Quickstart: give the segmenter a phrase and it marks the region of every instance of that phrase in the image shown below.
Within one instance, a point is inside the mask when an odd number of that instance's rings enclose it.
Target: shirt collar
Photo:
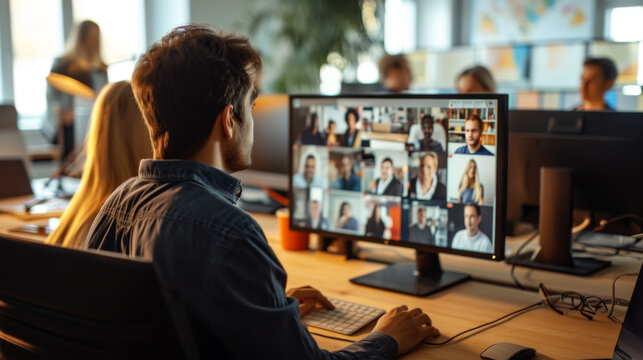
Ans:
[[[242,189],[240,180],[218,169],[199,162],[187,160],[158,160],[146,159],[140,161],[139,172],[139,178],[147,180],[160,180],[164,181],[181,180],[192,180],[223,196],[235,205],[241,195]]]

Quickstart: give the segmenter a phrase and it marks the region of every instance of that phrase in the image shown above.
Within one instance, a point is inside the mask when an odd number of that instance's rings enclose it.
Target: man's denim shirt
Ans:
[[[262,230],[255,220],[236,205],[241,189],[239,180],[217,169],[198,162],[178,160],[143,160],[140,165],[139,176],[128,180],[112,193],[96,217],[87,238],[87,247],[118,252],[151,259],[160,282],[180,295],[181,306],[186,309],[189,326],[201,358],[270,359],[390,359],[396,355],[397,344],[391,336],[376,332],[340,351],[332,353],[320,349],[300,320],[297,300],[285,296],[286,273],[267,242]]]

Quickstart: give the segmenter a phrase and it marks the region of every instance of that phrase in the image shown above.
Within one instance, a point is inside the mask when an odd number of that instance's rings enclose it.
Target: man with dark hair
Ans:
[[[331,188],[334,189],[352,191],[361,191],[361,178],[353,172],[353,161],[351,157],[347,155],[343,155],[340,160],[338,166],[338,178],[332,183]]]
[[[132,77],[134,94],[148,126],[154,149],[154,160],[142,160],[138,176],[126,181],[109,197],[96,217],[87,238],[88,247],[151,259],[160,285],[173,309],[180,309],[181,335],[194,344],[193,358],[243,358],[320,359],[389,358],[409,350],[430,334],[438,335],[428,316],[418,309],[395,308],[379,320],[372,334],[338,352],[330,353],[319,348],[299,318],[317,306],[332,308],[332,304],[317,290],[306,286],[285,292],[286,274],[256,221],[236,205],[241,192],[240,181],[228,174],[249,167],[253,137],[253,118],[250,110],[257,95],[256,85],[261,69],[261,59],[245,38],[214,31],[207,27],[190,25],[177,28],[147,50],[138,61]]]
[[[422,131],[424,135],[423,139],[419,141],[419,145],[417,150],[422,151],[444,152],[442,145],[438,142],[432,139],[433,132],[434,126],[434,118],[430,115],[427,114],[422,117],[421,123],[422,127]]]
[[[323,217],[320,206],[320,202],[317,200],[311,200],[309,204],[309,214],[305,221],[304,227],[311,229],[315,229],[328,230],[329,226],[327,219]]]
[[[457,249],[479,252],[492,253],[493,249],[491,242],[487,235],[480,231],[479,226],[482,220],[482,216],[480,212],[480,206],[473,203],[469,203],[464,206],[464,222],[465,228],[457,232],[454,236],[452,243],[452,248]]]
[[[379,179],[375,180],[371,189],[373,193],[381,195],[395,195],[400,196],[403,192],[403,186],[401,182],[395,178],[394,173],[394,169],[393,162],[391,158],[387,157],[382,160],[381,165],[381,176]]]
[[[465,138],[467,145],[457,148],[454,154],[488,155],[494,155],[482,145],[482,135],[484,127],[484,123],[478,114],[471,114],[465,121],[464,128],[465,126]]]
[[[412,76],[409,64],[405,56],[401,54],[393,55],[386,54],[381,57],[379,62],[380,80],[383,87],[388,91],[396,93],[408,90],[410,87],[412,80]]]
[[[608,58],[590,58],[585,59],[581,79],[580,93],[582,100],[582,104],[575,108],[578,110],[614,110],[605,101],[605,93],[613,86],[617,76],[617,70],[616,66],[612,60]]]
[[[359,119],[358,113],[356,109],[352,108],[348,108],[345,114],[345,121],[347,126],[347,130],[340,139],[340,146],[347,147],[356,147],[356,148],[361,146],[361,131],[357,127],[357,123]]]
[[[314,155],[308,154],[305,160],[304,167],[304,171],[305,172],[293,175],[293,187],[302,188],[324,188],[325,186],[324,181],[319,177],[315,175],[316,169],[316,161]]]

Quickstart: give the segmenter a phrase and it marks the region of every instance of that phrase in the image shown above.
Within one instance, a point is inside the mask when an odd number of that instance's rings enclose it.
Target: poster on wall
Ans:
[[[607,57],[615,61],[618,71],[617,84],[633,84],[637,83],[637,78],[639,71],[639,54],[641,45],[637,42],[616,43],[604,42],[595,42],[590,44],[589,49],[589,55],[595,57]]]
[[[592,33],[595,8],[595,2],[584,0],[476,0],[471,2],[472,12],[471,43],[477,45],[497,44],[521,42],[588,39],[592,37]]]
[[[586,51],[584,43],[570,44],[559,43],[561,44],[551,44],[532,47],[532,59],[530,76],[532,83],[532,87],[538,89],[577,89],[579,85]]]

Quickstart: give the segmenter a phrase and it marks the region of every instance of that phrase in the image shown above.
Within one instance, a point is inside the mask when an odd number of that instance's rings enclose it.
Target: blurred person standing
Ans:
[[[50,72],[66,76],[80,82],[90,88],[97,94],[107,82],[107,67],[102,58],[99,26],[93,21],[85,20],[75,27],[67,42],[65,53],[60,57],[55,59]],[[76,115],[74,111],[74,100],[72,95],[67,94],[48,85],[47,91],[48,113],[43,124],[42,130],[44,134],[52,143],[62,145],[61,159],[65,159],[72,151],[75,143],[74,126]]]

